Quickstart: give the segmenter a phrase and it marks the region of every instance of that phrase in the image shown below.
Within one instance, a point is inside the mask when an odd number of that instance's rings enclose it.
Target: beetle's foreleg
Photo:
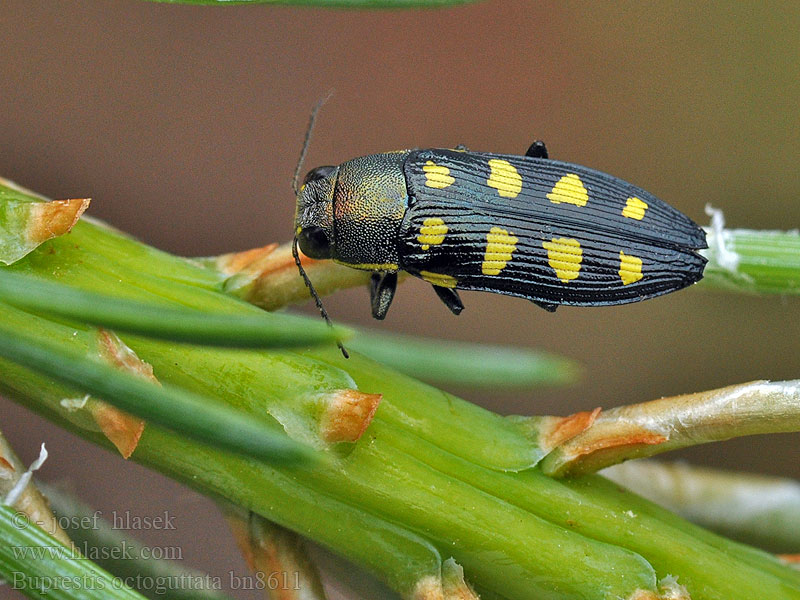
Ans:
[[[398,277],[396,272],[376,272],[371,275],[370,292],[372,314],[375,319],[382,320],[385,318],[394,296],[396,289]]]
[[[548,159],[549,157],[547,149],[544,141],[540,140],[535,140],[531,145],[526,152],[526,156],[534,158]]]
[[[459,315],[463,309],[464,306],[458,294],[454,289],[433,285],[433,288],[437,295],[442,301],[451,311],[454,315]]]

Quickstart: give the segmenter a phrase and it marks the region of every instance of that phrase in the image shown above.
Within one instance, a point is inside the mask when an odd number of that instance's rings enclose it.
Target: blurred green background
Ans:
[[[463,144],[475,150],[522,154],[535,137],[546,140],[551,157],[604,170],[649,190],[705,225],[705,204],[724,209],[730,227],[792,229],[800,226],[800,5],[796,2],[623,2],[609,3],[490,1],[448,9],[364,12],[259,6],[199,7],[154,4],[130,0],[4,0],[0,8],[0,175],[54,198],[93,197],[90,213],[158,247],[186,255],[210,255],[290,239],[294,206],[290,183],[312,105],[331,88],[336,93],[320,115],[305,168],[392,149]],[[563,308],[551,315],[523,300],[464,292],[465,313],[453,318],[425,283],[412,280],[402,286],[385,323],[371,322],[366,289],[348,290],[325,300],[335,321],[444,338],[538,347],[573,357],[587,366],[584,381],[573,388],[511,393],[458,393],[501,413],[567,413],[600,405],[606,407],[757,379],[787,379],[800,377],[800,299],[743,297],[692,289],[636,305],[593,309]],[[188,561],[213,571],[236,553],[223,543],[227,558],[212,556],[221,545],[207,502],[112,455],[76,441],[3,399],[1,427],[27,461],[45,440],[52,453],[44,478],[68,480],[90,502],[106,510],[176,511]],[[699,463],[800,477],[800,435],[747,438],[676,454]],[[163,534],[143,538],[163,546]]]

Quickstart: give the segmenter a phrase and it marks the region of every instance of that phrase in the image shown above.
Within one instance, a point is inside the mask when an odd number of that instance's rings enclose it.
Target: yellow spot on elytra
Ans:
[[[432,161],[428,160],[423,167],[426,177],[426,186],[431,188],[442,189],[454,184],[455,178],[449,175],[450,169],[444,166],[438,165]]]
[[[487,244],[482,269],[483,275],[498,275],[512,258],[518,239],[507,231],[498,227],[493,227],[487,235]]]
[[[417,238],[423,250],[428,250],[431,245],[437,245],[443,242],[448,231],[448,227],[441,218],[428,218],[424,220]]]
[[[586,206],[588,199],[588,193],[579,176],[575,174],[567,174],[556,183],[551,192],[547,194],[547,198],[553,203],[566,203],[573,204],[577,206]]]
[[[620,251],[620,264],[619,275],[624,286],[641,280],[643,276],[642,271],[642,261],[641,259],[631,255],[627,255],[622,251]]]
[[[522,179],[516,168],[507,161],[499,159],[490,159],[488,162],[491,172],[487,182],[489,186],[497,189],[499,196],[503,197],[514,198],[521,192],[522,186]]]
[[[357,269],[371,271],[397,271],[400,267],[395,263],[347,263],[333,258],[333,262]]]
[[[637,197],[631,197],[627,199],[625,208],[622,211],[622,215],[625,217],[638,220],[642,220],[649,205]]]
[[[578,278],[582,260],[582,250],[578,241],[570,238],[554,238],[549,242],[545,241],[542,244],[548,253],[548,260],[549,264],[555,271],[558,278],[565,282]]]
[[[457,280],[453,277],[428,271],[420,271],[420,276],[426,281],[436,286],[450,288],[455,288],[457,284]]]

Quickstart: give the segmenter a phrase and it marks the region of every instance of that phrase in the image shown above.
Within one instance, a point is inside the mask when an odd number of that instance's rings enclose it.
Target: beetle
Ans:
[[[678,290],[700,280],[707,260],[696,251],[707,247],[704,230],[679,211],[644,190],[615,177],[580,165],[550,160],[544,142],[535,141],[524,156],[474,152],[462,148],[405,150],[364,156],[338,165],[313,168],[297,191],[294,253],[298,245],[305,255],[372,272],[370,288],[372,316],[383,320],[394,297],[398,272],[403,270],[432,284],[434,292],[455,315],[464,309],[457,290],[478,290],[525,298],[550,312],[560,305],[589,306],[627,304]]]

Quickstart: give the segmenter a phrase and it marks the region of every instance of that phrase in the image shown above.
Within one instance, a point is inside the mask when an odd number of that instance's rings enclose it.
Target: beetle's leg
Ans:
[[[454,149],[458,151],[467,152],[469,151],[467,147],[466,146],[462,144],[457,144]]]
[[[433,288],[437,295],[443,302],[455,315],[459,315],[463,309],[464,306],[456,290],[449,288],[433,285]]]
[[[534,158],[538,158],[545,159],[549,158],[548,152],[544,141],[540,140],[535,140],[531,145],[526,152],[526,156]]]
[[[551,303],[533,300],[531,301],[541,308],[549,312],[555,312],[559,305],[555,303]]]
[[[372,314],[375,319],[382,320],[385,318],[394,296],[396,289],[398,276],[396,272],[376,272],[372,274],[370,284],[370,291]]]

